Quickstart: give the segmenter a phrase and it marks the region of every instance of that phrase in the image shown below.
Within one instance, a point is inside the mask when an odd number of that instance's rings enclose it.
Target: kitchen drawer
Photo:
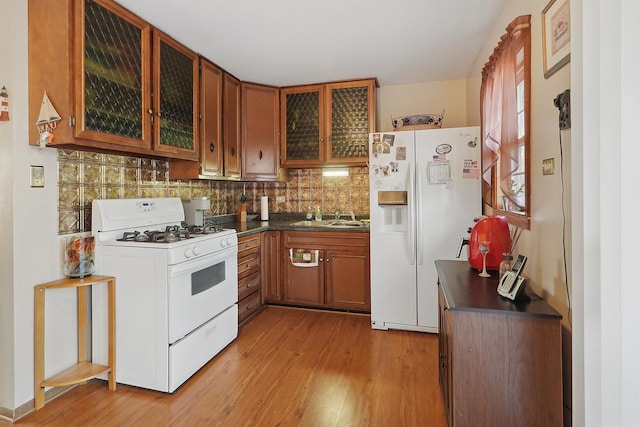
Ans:
[[[241,300],[261,288],[260,272],[255,272],[243,278],[238,280],[238,300]]]
[[[284,248],[334,249],[352,249],[357,250],[364,249],[368,250],[369,246],[369,233],[339,232],[323,232],[301,231],[285,231],[283,234],[284,240],[283,244]]]
[[[250,254],[244,257],[238,259],[238,277],[239,279],[252,273],[260,270],[260,258],[259,254]]]
[[[260,252],[260,233],[256,233],[251,235],[238,238],[238,259],[239,259],[249,254],[258,253]]]
[[[238,322],[241,323],[250,316],[258,311],[261,307],[261,292],[256,292],[238,302]]]

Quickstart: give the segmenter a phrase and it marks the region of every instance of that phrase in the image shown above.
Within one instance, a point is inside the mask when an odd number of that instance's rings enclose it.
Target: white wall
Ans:
[[[439,114],[446,109],[443,123],[443,127],[462,127],[470,125],[467,120],[467,93],[466,80],[449,80],[444,81],[384,86],[380,87],[377,92],[378,102],[378,120],[377,127],[380,132],[393,131],[391,118],[421,114]]]
[[[13,240],[12,178],[13,170],[13,140],[12,136],[14,121],[0,122],[0,230],[5,230],[3,243],[0,247],[0,344],[0,399],[0,407],[13,408],[13,344],[13,287],[13,270],[12,266]],[[14,21],[7,18],[12,16],[16,3],[10,0],[0,0],[0,8],[5,14],[4,25],[0,25],[0,55],[4,56],[3,65],[0,69],[0,86],[6,86],[10,91],[13,87],[13,66],[12,37]],[[14,98],[10,95],[10,102]],[[15,113],[11,109],[10,114]]]
[[[640,316],[637,304],[640,292],[638,287],[636,246],[640,236],[637,224],[638,195],[637,186],[639,148],[637,133],[637,122],[640,115],[640,84],[636,73],[640,65],[636,43],[640,36],[640,29],[636,24],[640,16],[640,6],[636,0],[585,0],[572,5],[572,23],[575,18],[583,37],[580,44],[574,48],[574,60],[578,67],[571,75],[578,93],[577,106],[574,116],[581,143],[575,145],[573,156],[580,169],[574,168],[573,179],[576,190],[574,201],[574,225],[576,238],[574,243],[575,265],[574,277],[584,285],[574,290],[576,313],[574,343],[574,366],[582,375],[575,378],[574,387],[581,392],[575,395],[576,425],[598,426],[605,425],[634,426],[638,424],[638,416],[640,371],[637,362],[640,358],[640,343],[637,332]]]
[[[9,227],[14,238],[8,253],[2,253],[2,265],[9,264],[8,272],[2,269],[0,287],[2,316],[0,356],[0,407],[14,409],[31,400],[34,396],[33,383],[33,286],[63,277],[60,239],[57,234],[57,167],[55,150],[43,150],[28,145],[28,130],[31,125],[28,118],[27,1],[0,0],[4,25],[0,26],[0,47],[3,59],[0,77],[5,77],[10,96],[11,121],[8,141],[3,127],[0,131],[2,142],[10,144],[10,148],[2,148],[2,161],[1,179],[0,223]],[[71,291],[61,290],[47,295],[46,314],[46,343],[50,350],[46,352],[45,374],[49,375],[74,363],[76,359],[75,322],[75,294]],[[29,188],[29,165],[43,165],[45,172],[45,188]],[[10,299],[5,301],[5,291]],[[10,318],[5,323],[6,312]],[[57,349],[52,350],[54,342]]]

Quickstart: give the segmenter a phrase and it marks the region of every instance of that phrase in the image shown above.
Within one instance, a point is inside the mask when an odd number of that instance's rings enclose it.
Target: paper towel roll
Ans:
[[[269,219],[268,206],[268,196],[264,195],[261,198],[260,203],[261,201],[260,207],[261,205],[260,212],[260,217],[262,221],[266,221]]]

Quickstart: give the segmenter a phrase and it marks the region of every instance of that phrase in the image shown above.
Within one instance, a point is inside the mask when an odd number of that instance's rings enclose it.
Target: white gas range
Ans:
[[[238,336],[237,311],[237,238],[235,230],[224,230],[218,227],[195,227],[183,228],[184,212],[180,198],[151,198],[147,199],[116,199],[94,200],[92,208],[92,227],[96,242],[95,254],[96,274],[116,276],[116,382],[166,392],[173,392],[207,362]],[[92,295],[93,359],[96,364],[106,361],[107,341],[106,292],[99,288]]]

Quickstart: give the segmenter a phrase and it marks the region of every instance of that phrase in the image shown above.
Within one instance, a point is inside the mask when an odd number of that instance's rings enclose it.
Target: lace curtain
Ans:
[[[510,194],[512,174],[518,169],[518,148],[519,144],[518,129],[517,87],[518,73],[522,71],[523,61],[530,61],[529,54],[523,49],[530,46],[530,15],[524,15],[513,20],[506,28],[506,32],[500,40],[482,71],[481,97],[482,155],[482,182],[484,203],[493,206],[492,193],[492,169],[498,163],[497,180],[502,193],[515,203]]]

